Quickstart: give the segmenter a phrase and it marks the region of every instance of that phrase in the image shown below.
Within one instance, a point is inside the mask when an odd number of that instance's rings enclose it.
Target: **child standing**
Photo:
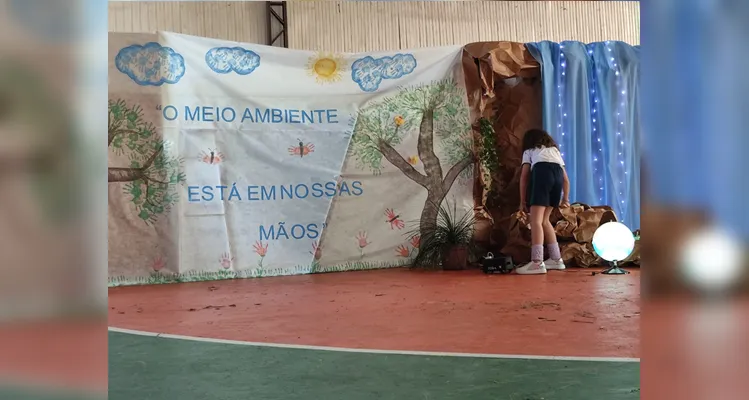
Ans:
[[[517,274],[544,274],[549,270],[561,270],[565,269],[558,245],[554,228],[548,219],[554,207],[568,207],[569,181],[565,168],[563,159],[557,145],[548,133],[539,129],[531,129],[524,134],[522,145],[523,150],[520,183],[520,211],[524,213],[530,207],[530,219],[532,243],[531,252],[531,262],[515,270]],[[543,262],[544,242],[550,258]]]

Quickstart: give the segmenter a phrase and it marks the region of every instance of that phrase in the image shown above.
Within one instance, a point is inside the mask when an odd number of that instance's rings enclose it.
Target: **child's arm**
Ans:
[[[526,193],[529,175],[530,169],[530,164],[525,163],[521,165],[520,184],[520,203],[519,210],[525,210],[526,206]]]
[[[562,168],[563,172],[563,194],[562,205],[564,206],[568,206],[569,204],[569,194],[570,184],[568,176],[566,170],[567,169],[563,166]]]

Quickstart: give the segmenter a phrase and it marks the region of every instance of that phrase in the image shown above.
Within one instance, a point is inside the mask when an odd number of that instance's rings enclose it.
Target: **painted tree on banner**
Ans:
[[[436,225],[440,206],[455,181],[461,175],[469,177],[471,170],[467,168],[476,161],[472,151],[472,135],[468,117],[468,109],[465,103],[465,91],[450,79],[419,86],[401,88],[396,95],[367,105],[358,113],[349,152],[357,159],[360,168],[369,168],[375,173],[381,173],[383,158],[396,167],[407,177],[427,190],[427,198],[420,217],[419,228],[423,235],[431,227]],[[424,168],[424,173],[417,171],[395,148],[418,122],[417,154]],[[444,159],[451,165],[445,174],[440,158],[435,151],[435,138],[439,139]]]
[[[137,105],[129,105],[123,100],[109,100],[108,145],[115,154],[127,156],[130,160],[130,165],[126,167],[108,167],[108,183],[124,183],[123,189],[138,213],[138,217],[148,224],[154,223],[159,216],[169,211],[178,200],[177,185],[185,182],[185,175],[181,170],[181,159],[169,154],[168,144],[158,134],[154,125],[144,119],[142,109]]]

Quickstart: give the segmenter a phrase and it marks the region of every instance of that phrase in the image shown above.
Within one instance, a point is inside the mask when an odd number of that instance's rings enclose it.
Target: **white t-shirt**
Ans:
[[[565,165],[560,152],[556,147],[539,147],[530,149],[523,152],[522,160],[522,164],[530,164],[532,168],[537,162],[547,162],[560,164],[561,166]]]

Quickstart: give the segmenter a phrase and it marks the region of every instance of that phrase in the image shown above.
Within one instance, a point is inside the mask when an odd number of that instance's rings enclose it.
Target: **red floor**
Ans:
[[[545,276],[485,275],[477,271],[449,272],[425,272],[396,269],[386,270],[151,286],[112,288],[109,292],[109,326],[162,333],[247,341],[374,349],[509,354],[608,357],[639,357],[640,289],[638,268],[625,276],[590,276],[591,270],[554,271]]]
[[[63,388],[88,391],[100,394],[107,391],[107,337],[105,333],[106,323],[102,320],[80,321],[60,320],[54,321],[0,325],[0,382],[7,383],[38,385],[44,387]]]

